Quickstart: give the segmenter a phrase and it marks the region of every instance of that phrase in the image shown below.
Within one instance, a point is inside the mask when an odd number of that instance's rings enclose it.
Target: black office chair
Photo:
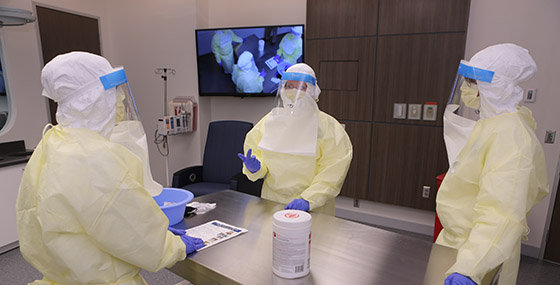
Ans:
[[[7,121],[8,113],[3,111],[1,112],[0,113],[0,129],[2,129]]]
[[[227,189],[235,190],[257,196],[260,196],[262,184],[262,180],[254,183],[250,181],[241,172],[243,165],[237,154],[243,152],[243,146],[246,135],[253,126],[251,122],[235,121],[216,121],[209,124],[208,132],[203,159],[203,165],[188,167],[178,171],[173,174],[172,187],[177,188],[182,188],[191,191],[195,197],[204,195]]]

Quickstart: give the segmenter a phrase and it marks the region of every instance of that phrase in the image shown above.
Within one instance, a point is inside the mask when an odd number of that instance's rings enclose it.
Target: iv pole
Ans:
[[[170,75],[175,75],[176,71],[173,69],[164,67],[162,68],[156,68],[155,73],[156,74],[161,75],[161,77],[164,81],[164,102],[163,106],[164,110],[164,117],[168,117],[167,98],[167,83],[168,71]],[[171,186],[169,181],[170,177],[169,172],[169,148],[167,140],[167,134],[161,136],[163,136],[163,141],[162,141],[164,150],[166,147],[168,151],[164,154],[166,161],[166,181],[167,187]]]

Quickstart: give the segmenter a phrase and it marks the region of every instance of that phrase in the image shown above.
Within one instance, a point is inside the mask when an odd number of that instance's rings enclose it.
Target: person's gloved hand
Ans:
[[[453,273],[446,278],[444,282],[444,285],[475,285],[477,284],[468,277],[458,273]]]
[[[181,235],[180,237],[185,244],[186,246],[186,253],[189,254],[205,246],[204,242],[202,239],[185,235]]]
[[[186,231],[181,229],[176,229],[172,227],[168,227],[168,230],[171,232],[175,235],[185,235],[186,233]]]
[[[251,155],[252,151],[252,149],[248,149],[246,157],[245,155],[244,157],[242,153],[238,153],[238,157],[242,160],[248,170],[252,173],[254,173],[258,171],[261,167],[260,161],[254,156],[256,155]]]
[[[242,42],[245,42],[246,40],[246,38],[242,38]]]
[[[266,76],[266,72],[265,72],[264,68],[263,68],[259,75],[264,78]]]
[[[275,55],[273,59],[278,63],[280,63],[281,59],[280,55]]]
[[[284,208],[286,209],[291,209],[305,211],[309,211],[310,205],[309,207],[309,202],[303,199],[295,199]]]
[[[222,62],[218,62],[219,66],[222,66]]]

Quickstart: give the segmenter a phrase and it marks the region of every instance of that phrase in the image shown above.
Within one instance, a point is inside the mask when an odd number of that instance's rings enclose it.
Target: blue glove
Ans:
[[[222,66],[222,62],[218,62],[219,66]]]
[[[295,199],[284,208],[287,209],[291,209],[305,211],[309,211],[310,205],[309,207],[309,202],[303,199]]]
[[[474,282],[468,277],[458,273],[453,273],[446,278],[444,282],[444,285],[476,285],[476,283]]]
[[[264,68],[263,68],[259,75],[264,78],[266,76],[266,72],[265,72]]]
[[[180,237],[185,244],[186,246],[186,253],[189,254],[205,246],[204,242],[202,239],[185,235],[181,235]]]
[[[242,153],[238,153],[238,157],[242,160],[248,170],[252,173],[254,173],[258,171],[261,167],[260,161],[254,156],[256,155],[251,155],[252,149],[249,149],[246,156],[242,156],[244,155]]]
[[[246,40],[246,38],[242,38],[242,42],[245,42]]]
[[[278,63],[280,63],[281,59],[280,55],[275,55],[273,59]]]
[[[168,227],[168,230],[171,232],[175,235],[185,235],[186,233],[186,231],[181,229],[176,229],[172,227]]]

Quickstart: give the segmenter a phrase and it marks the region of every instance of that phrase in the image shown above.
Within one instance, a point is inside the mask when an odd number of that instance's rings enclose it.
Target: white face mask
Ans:
[[[480,107],[480,96],[478,96],[479,91],[478,90],[477,85],[473,84],[470,84],[465,81],[462,85],[460,89],[461,91],[461,99],[467,107],[474,109],[479,109]]]
[[[296,89],[285,89],[281,94],[284,103],[284,107],[292,107],[297,104],[295,102],[299,100],[305,96],[305,91],[303,91]]]
[[[144,186],[152,196],[156,196],[160,194],[162,190],[162,185],[153,180],[150,167],[147,140],[144,130],[140,121],[135,121],[130,120],[119,122],[113,129],[110,138],[111,142],[117,143],[125,147],[141,159],[143,168]]]

